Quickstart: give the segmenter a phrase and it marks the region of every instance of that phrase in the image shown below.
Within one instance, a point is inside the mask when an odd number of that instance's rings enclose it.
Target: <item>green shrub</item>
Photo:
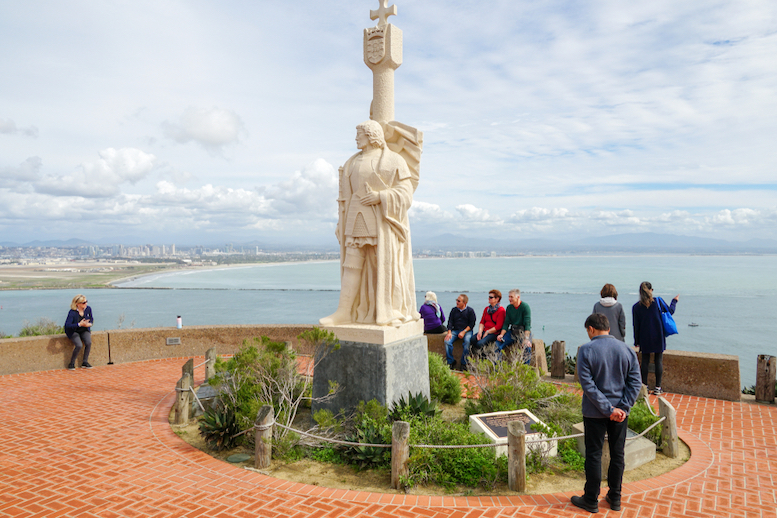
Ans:
[[[437,401],[428,399],[420,392],[414,396],[408,391],[408,400],[403,395],[399,401],[395,403],[389,416],[392,421],[408,421],[416,416],[427,416],[432,417],[441,412],[437,406]]]
[[[61,334],[64,334],[64,327],[45,317],[40,317],[34,324],[30,324],[26,319],[23,323],[23,326],[19,333],[19,337],[42,336]]]
[[[545,343],[545,348],[546,364],[549,368],[553,365],[552,360],[552,345],[546,344]]]
[[[242,440],[243,436],[235,436],[241,431],[236,418],[233,408],[220,406],[216,408],[208,410],[204,413],[199,423],[200,432],[210,448],[217,451],[233,448]]]
[[[428,448],[412,448],[408,465],[410,473],[408,485],[417,484],[435,483],[453,490],[456,484],[471,487],[482,486],[490,490],[498,480],[506,480],[507,472],[505,462],[497,462],[494,448],[435,449]],[[468,424],[448,422],[438,417],[429,417],[417,416],[410,421],[410,444],[449,445],[482,444],[488,442],[483,435],[470,432]]]
[[[581,396],[558,388],[553,384],[541,380],[534,368],[517,361],[501,361],[493,363],[487,360],[480,360],[471,364],[470,372],[480,392],[478,399],[467,399],[465,406],[467,415],[513,410],[527,409],[547,424],[555,424],[565,433],[570,432],[575,423],[582,421],[581,404]]]
[[[431,398],[447,404],[457,404],[461,399],[461,386],[459,378],[450,370],[444,357],[436,353],[429,352],[428,357],[428,361],[430,381],[430,394]]]
[[[345,437],[346,441],[371,444],[391,444],[392,431],[388,419],[388,409],[374,399],[366,403],[362,400],[358,405],[353,418],[353,432]],[[360,468],[377,467],[384,467],[390,464],[391,455],[390,448],[366,446],[345,446],[342,452],[342,456],[349,464],[353,464]]]
[[[340,451],[333,447],[325,447],[321,448],[311,448],[308,452],[308,457],[316,461],[334,464],[341,464],[345,463]]]
[[[638,400],[632,408],[629,414],[628,419],[629,428],[637,433],[641,433],[651,425],[661,418],[653,415],[650,410],[646,400],[643,398]],[[649,431],[645,436],[656,444],[659,448],[662,446],[661,435],[663,424],[660,424]]]
[[[344,426],[344,419],[339,419],[329,410],[321,409],[314,413],[312,417],[313,419],[321,430],[328,431],[337,434],[342,433]]]
[[[237,423],[241,430],[245,430],[253,426],[257,415],[262,406],[268,404],[273,406],[275,421],[290,427],[306,388],[306,382],[297,370],[296,353],[284,342],[275,342],[264,336],[244,341],[240,350],[228,361],[216,361],[217,374],[211,383],[218,387],[224,405],[234,412]],[[291,453],[300,436],[280,427],[275,427],[274,434],[273,455],[279,459]],[[246,439],[249,445],[253,445],[254,435],[248,432]]]
[[[567,439],[558,443],[558,457],[564,464],[568,470],[579,471],[584,471],[584,465],[585,459],[580,453],[577,448],[577,443],[576,439]]]
[[[566,353],[565,362],[565,370],[566,374],[570,374],[574,375],[576,370],[576,364],[577,356],[572,356]]]

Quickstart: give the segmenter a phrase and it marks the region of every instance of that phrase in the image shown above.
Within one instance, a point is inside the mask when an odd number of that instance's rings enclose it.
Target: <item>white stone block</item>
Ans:
[[[549,456],[557,456],[557,441],[541,442],[532,442],[547,439],[546,435],[535,431],[530,428],[531,424],[539,423],[544,425],[544,423],[527,409],[522,409],[515,411],[505,411],[474,415],[470,416],[470,431],[474,433],[482,433],[490,441],[500,445],[496,447],[496,456],[507,455],[507,423],[513,421],[520,420],[524,422],[526,427],[526,436],[527,450],[541,448]]]

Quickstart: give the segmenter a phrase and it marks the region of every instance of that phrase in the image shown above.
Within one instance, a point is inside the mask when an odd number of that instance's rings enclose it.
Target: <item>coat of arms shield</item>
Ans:
[[[375,36],[366,43],[366,50],[368,61],[373,64],[377,64],[384,58],[385,52],[385,38],[382,36]]]

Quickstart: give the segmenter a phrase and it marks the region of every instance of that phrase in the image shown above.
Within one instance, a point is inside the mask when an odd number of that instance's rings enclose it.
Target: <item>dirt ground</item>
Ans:
[[[142,275],[180,268],[178,264],[158,263],[143,264],[139,263],[83,261],[42,263],[41,264],[19,265],[0,265],[0,289],[45,289],[68,288],[102,288],[123,278]]]
[[[357,471],[353,466],[328,464],[306,459],[294,462],[288,462],[273,460],[270,469],[255,470],[279,479],[331,488],[382,493],[397,493],[401,492],[390,488],[390,472],[370,470]],[[539,474],[530,474],[526,494],[542,494],[582,490],[585,480],[584,474],[579,472],[548,472]],[[681,441],[681,455],[676,459],[667,458],[659,450],[656,454],[656,460],[630,471],[624,473],[624,483],[652,478],[677,468],[690,458],[690,449]],[[252,456],[249,460],[232,465],[254,470],[253,450],[241,446],[231,450],[220,452],[210,452],[200,434],[196,421],[187,426],[171,425],[175,433],[189,444],[225,462],[228,457],[237,453],[245,453]],[[481,488],[461,487],[452,492],[435,485],[413,487],[410,493],[420,495],[458,495],[463,496],[496,495],[508,496],[516,494],[509,490],[506,483],[499,483],[492,492]],[[456,407],[444,405],[443,417],[449,419],[463,416],[463,404]]]

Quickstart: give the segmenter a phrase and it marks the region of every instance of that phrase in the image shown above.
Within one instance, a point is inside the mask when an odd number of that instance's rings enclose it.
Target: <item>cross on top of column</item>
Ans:
[[[370,19],[373,20],[379,18],[378,27],[381,27],[387,25],[387,20],[388,16],[393,15],[397,15],[397,9],[396,5],[392,5],[391,7],[387,7],[388,0],[379,0],[380,6],[378,10],[370,10]]]

